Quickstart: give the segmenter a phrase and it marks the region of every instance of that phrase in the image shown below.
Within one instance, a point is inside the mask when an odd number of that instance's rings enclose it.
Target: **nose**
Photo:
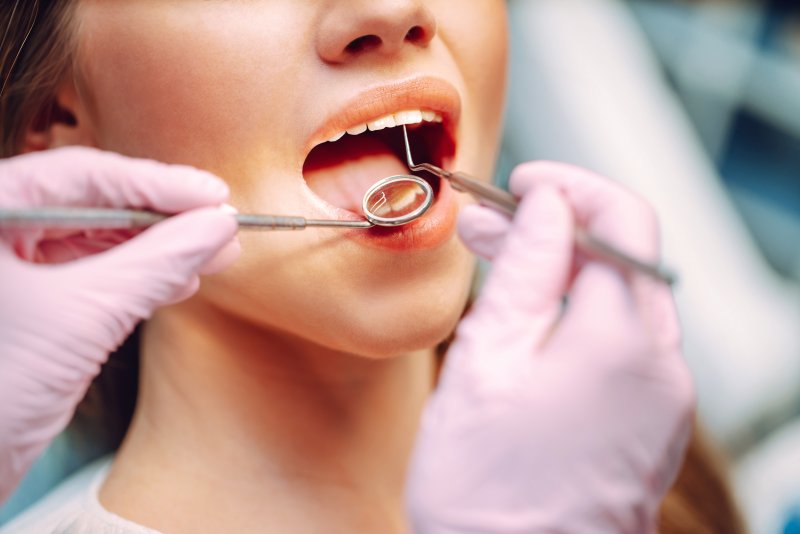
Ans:
[[[332,0],[324,11],[320,25],[316,44],[319,56],[327,63],[338,64],[345,63],[366,55],[378,54],[386,56],[396,55],[409,46],[421,48],[427,47],[437,32],[436,19],[422,0]]]

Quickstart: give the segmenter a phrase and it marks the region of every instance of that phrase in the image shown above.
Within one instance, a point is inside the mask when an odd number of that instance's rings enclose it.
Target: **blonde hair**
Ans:
[[[25,133],[30,128],[45,128],[53,119],[57,109],[54,96],[72,68],[74,31],[71,24],[75,0],[16,0],[3,2],[0,6],[0,31],[2,35],[0,42],[0,157],[9,157],[20,152]]]

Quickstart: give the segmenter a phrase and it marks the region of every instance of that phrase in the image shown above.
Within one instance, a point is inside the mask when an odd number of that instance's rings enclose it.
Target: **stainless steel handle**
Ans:
[[[610,244],[592,235],[580,227],[576,231],[576,242],[579,248],[585,252],[605,259],[621,267],[636,270],[663,281],[671,286],[677,283],[678,277],[676,273],[663,265],[647,263],[619,250]],[[449,173],[447,177],[453,185],[454,189],[471,194],[482,203],[513,216],[517,209],[519,201],[511,193],[491,185],[479,181],[462,172]]]
[[[145,228],[167,219],[169,215],[140,210],[93,208],[50,207],[34,207],[36,208],[14,209],[0,208],[0,227],[29,228],[54,227],[59,228],[90,229],[118,229]]]
[[[307,228],[307,222],[305,218],[299,217],[247,214],[237,214],[236,218],[241,229],[249,229],[271,231],[276,230],[301,230]]]
[[[135,229],[146,228],[173,216],[144,210],[93,208],[57,207],[35,207],[37,208],[13,209],[0,208],[0,227],[25,228],[40,228],[44,227],[78,229]],[[302,230],[308,227],[356,228],[365,229],[374,226],[370,221],[313,220],[302,217],[253,214],[235,214],[240,229],[247,229],[271,231],[290,230]]]
[[[496,208],[512,216],[515,214],[519,202],[517,198],[507,191],[480,181],[464,173],[459,172],[449,173],[448,179],[456,190],[472,194],[475,198],[483,203]]]

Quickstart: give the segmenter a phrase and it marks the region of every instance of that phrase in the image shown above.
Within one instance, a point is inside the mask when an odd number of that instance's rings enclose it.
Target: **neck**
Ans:
[[[231,517],[246,517],[249,523],[275,525],[279,518],[290,531],[310,521],[339,526],[344,531],[402,531],[404,478],[420,412],[433,383],[434,361],[431,350],[378,361],[335,352],[249,324],[196,300],[160,311],[148,324],[144,335],[140,394],[135,419],[100,495],[105,506],[125,517],[156,528],[201,531],[213,525],[232,529]],[[167,518],[188,509],[197,517]],[[175,495],[187,506],[175,508]]]

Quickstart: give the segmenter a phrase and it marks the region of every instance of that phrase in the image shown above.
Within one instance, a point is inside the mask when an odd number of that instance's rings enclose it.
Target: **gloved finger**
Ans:
[[[542,186],[530,191],[522,200],[502,249],[495,259],[480,297],[476,303],[471,315],[480,317],[484,330],[489,331],[493,328],[507,336],[517,335],[538,342],[543,334],[549,330],[560,313],[562,300],[570,272],[574,238],[573,217],[567,204],[558,191],[552,187]]]
[[[7,207],[53,206],[110,207],[122,208],[127,207],[149,209],[166,213],[176,213],[200,207],[222,204],[228,198],[228,187],[222,180],[209,173],[186,166],[165,164],[149,160],[131,158],[86,147],[70,147],[12,157],[0,163],[0,205]]]
[[[531,189],[543,185],[553,186],[563,193],[573,211],[577,224],[595,237],[602,239],[620,250],[645,261],[656,261],[660,255],[660,238],[657,219],[651,206],[645,201],[615,182],[584,169],[562,163],[546,162],[533,162],[518,166],[510,177],[510,191],[521,198]]]
[[[478,205],[468,205],[461,210],[458,222],[458,232],[462,240],[469,249],[478,256],[488,260],[493,260],[505,243],[505,238],[512,226],[511,218],[495,210]]]
[[[679,352],[682,345],[682,331],[676,303],[671,288],[662,282],[648,277],[639,277],[632,282],[636,301],[642,320],[650,333],[656,345],[663,353]]]
[[[241,253],[241,244],[238,238],[236,236],[230,241],[210,260],[204,265],[199,274],[204,275],[210,275],[218,273],[226,269],[237,260]]]
[[[234,238],[237,228],[236,220],[229,214],[215,208],[204,208],[175,216],[150,228],[135,238],[109,251],[65,265],[66,268],[95,274],[86,282],[92,285],[92,294],[105,295],[114,301],[114,306],[124,309],[129,319],[111,335],[111,341],[121,341],[139,320],[149,317],[156,308],[187,298],[197,289],[199,275],[205,268]],[[236,257],[228,257],[229,262]],[[215,265],[218,270],[223,265]]]
[[[557,346],[561,340],[580,339],[592,350],[583,351],[581,355],[591,359],[595,358],[597,354],[616,355],[647,344],[648,333],[644,329],[644,325],[638,316],[633,296],[627,281],[614,267],[598,262],[588,262],[581,268],[570,289],[567,306],[558,328],[554,333],[550,341]]]
[[[657,334],[665,344],[673,344],[681,335],[669,289],[643,275],[624,271],[601,258],[594,258],[589,254],[576,276],[569,293],[569,305],[561,326],[563,336],[576,335],[578,331],[589,342],[632,346],[634,332],[651,334],[640,340],[646,344],[652,342],[652,334]],[[590,234],[629,254],[647,261],[656,261],[659,256],[660,239],[657,218],[648,204],[617,184],[587,171],[566,165],[550,163],[535,163],[526,166],[512,177],[511,188],[518,194],[545,184],[559,188],[569,201],[579,223]]]
[[[241,243],[236,235],[232,240],[225,245],[210,261],[206,263],[200,273],[202,275],[208,275],[215,274],[222,271],[234,263],[241,253]],[[238,210],[229,204],[225,204],[220,207],[223,212],[235,217],[238,213]]]
[[[138,234],[142,230],[92,230],[84,232],[61,233],[41,232],[26,233],[26,239],[15,239],[12,244],[19,257],[24,260],[31,262],[45,264],[55,264],[64,263],[105,251],[124,242]]]
[[[586,170],[563,164],[546,162],[522,165],[512,174],[510,187],[517,194],[522,194],[530,188],[545,184],[558,188],[565,196],[574,212],[577,223],[591,235],[632,256],[648,262],[656,262],[660,257],[660,234],[657,218],[653,209],[648,203],[616,183]],[[595,262],[609,268],[625,279],[627,291],[632,291],[646,276],[612,265],[606,260],[584,252],[583,268]],[[639,304],[638,292],[633,292],[631,301]],[[578,302],[576,295],[572,294],[571,302]],[[582,284],[584,288],[592,284]]]

